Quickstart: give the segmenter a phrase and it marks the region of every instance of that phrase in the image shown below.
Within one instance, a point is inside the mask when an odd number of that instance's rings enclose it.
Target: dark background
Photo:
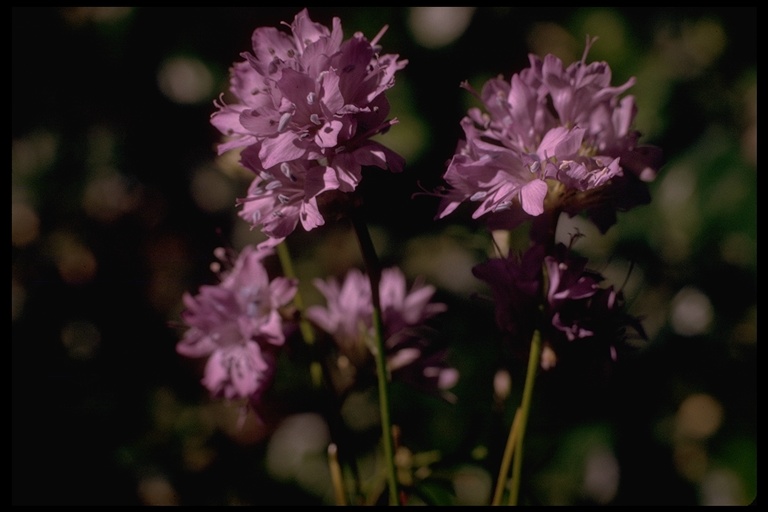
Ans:
[[[227,89],[227,69],[249,46],[253,28],[290,22],[301,7],[239,8],[12,8],[12,503],[22,505],[225,504],[320,504],[324,500],[294,482],[272,476],[261,464],[266,438],[242,439],[219,425],[200,427],[199,407],[212,407],[199,384],[199,370],[174,353],[182,293],[211,280],[208,265],[216,245],[241,245],[259,239],[235,215],[234,198],[244,194],[248,178],[214,154],[219,134],[209,123],[214,98]],[[747,504],[756,498],[756,231],[756,8],[477,8],[459,39],[437,48],[421,46],[407,25],[411,8],[309,8],[311,18],[329,26],[332,16],[340,16],[346,37],[360,29],[370,40],[385,23],[384,50],[410,60],[389,94],[393,115],[401,119],[386,141],[408,159],[405,173],[369,172],[361,184],[371,225],[377,229],[384,264],[412,261],[413,252],[446,239],[479,260],[487,240],[467,215],[435,221],[436,201],[413,193],[436,185],[461,133],[459,122],[473,98],[458,83],[467,79],[478,89],[490,75],[510,76],[528,65],[528,53],[557,52],[567,63],[580,58],[586,33],[600,37],[587,60],[608,60],[617,85],[636,75],[637,123],[645,141],[663,147],[668,162],[652,186],[652,203],[625,214],[590,256],[635,263],[632,311],[649,319],[650,345],[620,364],[607,382],[578,374],[542,378],[528,431],[532,503],[594,503],[575,490],[555,499],[546,486],[569,488],[578,477],[566,448],[596,436],[606,441],[621,469],[620,485],[607,504]],[[491,310],[436,276],[440,299],[459,312],[439,321],[462,377],[454,407],[394,387],[394,415],[412,433],[408,443],[418,449],[440,449],[444,455],[436,473],[450,476],[466,463],[483,468],[492,476],[511,416],[494,408],[492,383],[496,354]],[[298,232],[289,240],[301,272],[331,274],[358,260],[333,246],[345,232],[329,225],[310,234]],[[187,101],[160,85],[172,59],[188,64],[207,88]],[[313,408],[300,393],[301,378],[277,382],[282,415]],[[705,398],[693,425],[719,418],[707,433],[685,437],[681,410],[690,396]],[[731,490],[712,494],[707,475],[728,475]],[[675,312],[706,315],[696,325],[675,323]],[[473,448],[488,447],[490,455],[477,458]],[[165,483],[158,492],[148,481]]]

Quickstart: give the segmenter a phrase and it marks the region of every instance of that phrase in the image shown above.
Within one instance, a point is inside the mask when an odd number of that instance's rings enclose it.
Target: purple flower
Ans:
[[[437,217],[443,218],[465,202],[478,203],[472,218],[484,217],[494,229],[501,228],[512,229],[525,220],[550,212],[565,211],[572,216],[584,210],[603,231],[615,222],[615,212],[648,201],[643,182],[653,180],[661,163],[661,155],[657,148],[638,146],[639,133],[631,128],[636,112],[633,96],[620,97],[634,84],[634,78],[619,86],[611,86],[611,69],[605,62],[586,64],[586,56],[593,40],[588,40],[582,60],[565,67],[558,57],[549,54],[543,59],[530,54],[530,67],[513,76],[509,82],[500,77],[489,79],[479,95],[466,83],[462,84],[482,101],[486,112],[472,107],[461,123],[466,137],[460,141],[444,175],[448,187],[435,193],[442,197]],[[624,180],[630,180],[644,186],[627,187]]]
[[[615,361],[618,349],[629,336],[627,328],[632,328],[641,337],[645,337],[640,321],[625,311],[622,293],[611,286],[601,287],[603,276],[586,268],[587,259],[573,253],[564,244],[557,244],[551,254],[545,254],[544,246],[535,244],[521,256],[513,252],[506,258],[495,258],[476,266],[472,271],[476,276],[490,285],[495,306],[497,324],[509,337],[516,346],[528,347],[534,330],[539,329],[545,345],[557,355],[574,342],[585,343]]]
[[[332,30],[310,19],[307,10],[303,8],[295,17],[288,33],[269,27],[256,28],[252,36],[252,51],[241,54],[245,60],[234,64],[231,70],[230,91],[237,101],[229,105],[222,99],[215,103],[217,110],[212,116],[211,123],[230,139],[218,147],[219,154],[235,148],[245,147],[244,165],[260,175],[268,174],[279,180],[284,172],[283,164],[289,164],[296,180],[291,187],[297,191],[304,185],[304,194],[297,197],[297,202],[311,203],[318,194],[331,189],[352,192],[360,182],[362,166],[375,166],[395,172],[403,171],[403,157],[370,138],[387,130],[398,120],[389,118],[389,104],[384,92],[394,85],[394,74],[408,63],[397,55],[380,53],[378,42],[384,29],[370,42],[359,32],[344,41],[340,20],[334,17]],[[256,226],[263,226],[265,233],[284,232],[290,223],[285,220],[276,231],[267,212],[267,202],[262,200],[256,210],[262,213],[256,218],[250,213],[242,215]],[[307,220],[302,216],[302,226],[308,230],[323,223],[314,205],[308,205]],[[272,201],[278,206],[277,194],[270,189],[266,194],[275,196]]]
[[[380,297],[385,347],[389,369],[393,375],[428,388],[445,391],[454,385],[458,376],[455,369],[447,367],[445,360],[445,351],[437,349],[428,342],[430,334],[423,324],[426,320],[446,310],[446,304],[431,301],[436,289],[418,279],[408,290],[405,276],[399,268],[392,267],[383,269],[380,284]],[[372,354],[374,337],[373,326],[373,305],[369,278],[357,268],[349,270],[342,282],[332,278],[326,280],[315,279],[314,284],[326,299],[326,306],[315,305],[306,309],[307,317],[316,325],[331,336],[342,354],[355,368],[362,369],[371,368],[373,361]]]
[[[240,252],[231,269],[218,272],[219,284],[203,285],[195,296],[185,292],[183,299],[185,307],[181,317],[188,328],[177,346],[177,353],[192,358],[208,357],[202,384],[215,396],[222,396],[228,399],[247,398],[253,401],[258,399],[273,376],[275,352],[285,341],[282,319],[279,310],[292,300],[297,290],[296,280],[280,277],[270,280],[262,261],[264,257],[272,253],[270,249],[256,249],[248,245]],[[220,258],[223,262],[222,250],[218,250]]]
[[[257,174],[250,184],[247,196],[238,200],[238,204],[242,206],[239,215],[253,226],[262,225],[262,232],[269,237],[261,246],[274,246],[294,231],[298,223],[307,231],[324,224],[324,218],[318,207],[317,197],[321,192],[334,189],[334,184],[338,184],[331,169],[303,161],[284,162],[269,171],[259,168],[260,163],[249,148],[242,152],[242,164]]]

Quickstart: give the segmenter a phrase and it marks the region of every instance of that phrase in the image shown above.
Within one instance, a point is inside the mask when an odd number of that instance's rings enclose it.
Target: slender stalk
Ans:
[[[394,452],[390,412],[389,389],[389,377],[384,346],[383,333],[383,324],[379,290],[381,271],[380,263],[367,226],[356,207],[352,213],[351,218],[361,250],[370,282],[373,306],[373,322],[375,341],[375,361],[376,361],[380,411],[384,454],[387,472],[389,501],[389,505],[399,505],[398,494],[397,475],[394,460]]]
[[[503,492],[507,482],[507,476],[516,444],[519,437],[520,413],[521,409],[519,407],[516,412],[511,426],[497,479],[496,488],[491,506],[496,506],[500,505]]]
[[[347,505],[347,501],[344,486],[341,467],[338,458],[338,450],[336,444],[332,443],[328,446],[328,458],[335,501],[336,505],[342,506]]]
[[[514,457],[512,481],[509,499],[509,505],[517,505],[520,483],[523,453],[523,444],[528,416],[529,415],[532,398],[533,387],[537,370],[540,363],[541,343],[541,334],[538,328],[533,333],[531,343],[530,352],[526,377],[523,393],[522,403],[520,408],[519,431],[516,444]]]
[[[304,305],[301,293],[297,290],[293,300],[295,307],[299,314],[298,320],[301,333],[304,340],[311,348],[315,343],[315,335],[311,325],[307,320],[304,314]],[[293,265],[292,259],[285,240],[277,245],[277,252],[285,277],[292,278],[297,278]],[[317,388],[322,387],[323,371],[320,363],[313,357],[310,366],[310,374],[313,385]]]
[[[326,389],[328,402],[326,418],[329,424],[332,439],[338,440],[329,447],[329,462],[332,472],[338,469],[340,479],[342,474],[341,466],[342,462],[353,471],[355,489],[350,492],[358,492],[359,476],[356,461],[353,454],[349,453],[349,448],[336,443],[340,440],[348,439],[349,433],[343,421],[339,415],[340,404],[327,368],[318,357],[315,332],[312,326],[305,316],[305,309],[301,294],[297,291],[293,301],[298,314],[298,320],[303,339],[311,350],[310,374],[313,385],[318,389]],[[296,278],[291,256],[287,245],[284,241],[277,245],[277,251],[284,275],[290,278]],[[339,496],[339,484],[344,492],[343,482],[339,483],[333,480],[334,492],[338,502]]]

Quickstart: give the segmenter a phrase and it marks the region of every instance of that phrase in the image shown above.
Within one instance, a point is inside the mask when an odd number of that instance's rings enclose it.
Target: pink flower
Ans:
[[[334,17],[332,30],[311,20],[305,8],[294,17],[289,34],[270,27],[257,28],[252,35],[253,52],[242,53],[245,60],[234,64],[231,69],[230,90],[237,102],[228,105],[223,99],[215,103],[217,110],[212,116],[211,123],[230,139],[218,147],[219,154],[234,148],[245,147],[248,155],[244,165],[260,175],[270,174],[279,180],[284,164],[289,164],[297,180],[292,186],[296,191],[304,184],[304,193],[297,202],[310,203],[319,194],[331,188],[350,193],[360,183],[362,166],[374,166],[394,172],[403,171],[403,157],[370,138],[387,130],[398,120],[389,118],[389,104],[384,92],[394,85],[394,74],[408,63],[397,55],[381,54],[378,42],[384,29],[370,42],[359,32],[344,41],[340,20]],[[255,218],[250,210],[244,217],[269,235],[286,232],[289,221],[282,222],[278,230],[268,225],[267,201],[261,201],[256,209],[262,214]],[[306,230],[323,224],[315,205],[309,205],[301,224]],[[269,190],[266,195],[278,195]]]
[[[333,184],[337,183],[331,169],[303,161],[284,162],[269,171],[260,168],[260,163],[249,148],[242,152],[242,162],[244,166],[254,171],[256,175],[249,187],[247,196],[237,201],[241,208],[239,216],[254,226],[261,225],[262,231],[269,237],[261,246],[274,246],[294,231],[299,222],[308,231],[325,223],[324,218],[319,209],[316,197],[322,192],[333,189]]]
[[[422,329],[426,320],[446,310],[446,304],[431,302],[436,289],[419,280],[408,289],[405,276],[399,268],[393,267],[383,269],[380,284],[380,297],[385,348],[390,371],[395,375],[406,376],[411,383],[430,383],[424,387],[443,390],[450,388],[459,376],[455,370],[446,366],[443,350],[437,350],[428,343],[427,329]],[[306,309],[307,318],[332,337],[342,354],[357,368],[369,368],[372,362],[373,320],[373,306],[369,278],[358,269],[351,269],[342,282],[332,278],[326,280],[316,279],[313,283],[326,299],[326,306],[315,305]]]
[[[631,128],[636,112],[633,96],[619,97],[634,84],[634,78],[617,87],[611,86],[611,69],[605,62],[586,64],[586,56],[593,40],[588,40],[582,60],[565,67],[560,59],[549,54],[543,59],[530,55],[530,67],[517,74],[508,82],[499,77],[490,79],[478,95],[467,83],[462,85],[477,95],[487,112],[472,107],[461,123],[466,138],[460,141],[444,175],[448,188],[437,192],[442,198],[437,218],[448,215],[464,202],[478,203],[472,218],[485,217],[494,228],[511,229],[523,221],[550,211],[564,211],[572,215],[586,210],[603,231],[615,221],[600,208],[607,204],[615,210],[623,210],[646,201],[643,188],[625,186],[622,180],[652,181],[661,163],[660,152],[655,148],[638,146],[639,133]]]
[[[188,327],[177,347],[177,353],[193,358],[208,357],[202,384],[214,395],[229,398],[257,398],[271,379],[273,371],[275,349],[283,344],[285,339],[279,308],[291,301],[297,290],[296,280],[280,277],[270,280],[261,260],[272,251],[247,246],[240,252],[231,269],[218,272],[219,284],[203,285],[195,296],[186,293],[183,297],[185,307],[181,317]],[[217,254],[224,261],[222,248]]]

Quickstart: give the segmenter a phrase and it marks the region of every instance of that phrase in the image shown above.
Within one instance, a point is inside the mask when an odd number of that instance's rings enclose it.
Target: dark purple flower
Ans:
[[[617,350],[630,334],[627,329],[631,328],[641,337],[645,336],[640,322],[625,311],[622,293],[611,286],[602,288],[603,276],[586,268],[587,259],[575,254],[563,244],[557,244],[551,254],[546,254],[542,245],[536,244],[520,256],[513,252],[506,258],[495,258],[478,265],[472,270],[477,277],[489,284],[493,295],[498,326],[516,346],[528,348],[535,328],[540,331],[545,346],[557,356],[564,347],[576,342],[596,347],[613,360],[617,359]]]

